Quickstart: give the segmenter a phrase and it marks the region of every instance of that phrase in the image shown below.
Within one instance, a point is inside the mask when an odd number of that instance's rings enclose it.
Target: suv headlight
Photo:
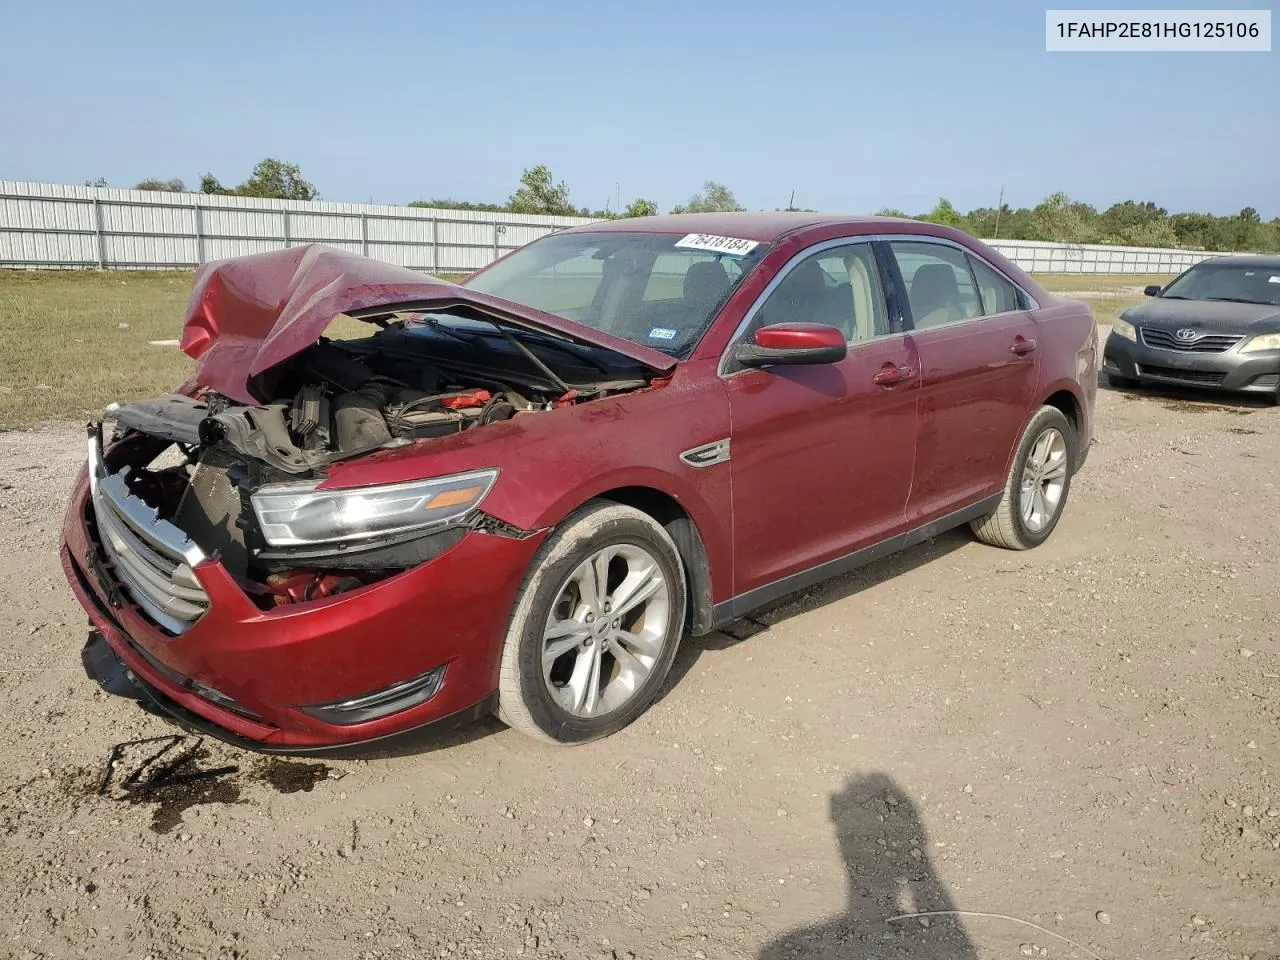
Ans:
[[[1280,333],[1272,333],[1252,337],[1241,346],[1240,352],[1245,353],[1273,350],[1280,350]]]
[[[1112,325],[1112,333],[1125,339],[1135,342],[1137,341],[1136,329],[1133,324],[1123,319],[1117,318]]]
[[[263,485],[250,496],[264,539],[274,547],[300,546],[370,538],[439,528],[461,520],[486,497],[497,477],[498,470],[490,469],[406,483],[332,490],[317,490],[320,480]]]

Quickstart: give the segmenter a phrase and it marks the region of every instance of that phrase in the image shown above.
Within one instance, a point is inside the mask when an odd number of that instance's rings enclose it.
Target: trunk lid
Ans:
[[[576,322],[400,267],[320,244],[313,244],[200,265],[196,272],[180,344],[182,350],[199,361],[195,382],[244,404],[266,400],[253,394],[253,378],[314,344],[337,315],[383,307],[433,309],[466,306],[495,319],[619,353],[659,374],[673,369],[677,360],[663,353]]]

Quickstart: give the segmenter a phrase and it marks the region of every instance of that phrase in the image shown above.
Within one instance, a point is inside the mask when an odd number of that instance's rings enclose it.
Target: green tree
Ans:
[[[243,196],[308,201],[317,199],[318,193],[313,184],[303,178],[299,166],[273,158],[265,158],[257,164],[246,181],[236,188],[235,193]]]
[[[1177,247],[1178,237],[1171,221],[1166,216],[1134,224],[1122,230],[1117,240],[1105,240],[1123,245],[1164,248]]]
[[[222,185],[216,176],[211,173],[206,173],[201,177],[200,192],[204,194],[226,195],[233,192]]]
[[[902,219],[911,219],[909,215],[898,208],[886,207],[877,211],[875,216],[890,217]]]
[[[965,217],[945,198],[939,198],[938,202],[930,213],[923,215],[918,219],[937,224],[965,230]]]
[[[1012,235],[1014,211],[1006,204],[1002,204],[1000,208],[982,207],[973,210],[964,215],[967,225],[963,228],[974,236],[982,238],[1007,238]]]
[[[510,199],[506,209],[514,213],[574,216],[580,212],[570,203],[568,186],[565,182],[555,183],[550,170],[544,163],[523,171],[521,179],[521,186]]]
[[[639,198],[631,202],[622,215],[625,218],[654,216],[658,214],[658,206],[655,201],[647,199]]]
[[[703,192],[693,195],[686,204],[673,208],[672,213],[738,212],[746,209],[739,205],[733,193],[724,185],[715,181],[709,180],[704,182]]]
[[[1096,217],[1096,211],[1089,205],[1073,202],[1065,193],[1059,192],[1050,195],[1032,210],[1032,226],[1037,235],[1033,239],[1067,243],[1087,243],[1093,239],[1093,221]]]
[[[186,192],[186,187],[184,181],[178,177],[167,180],[162,180],[154,178],[147,178],[139,182],[133,189],[148,191],[161,192]]]
[[[492,212],[503,212],[508,209],[506,205],[486,202],[459,201],[450,199],[430,199],[413,201],[407,205],[411,207]]]

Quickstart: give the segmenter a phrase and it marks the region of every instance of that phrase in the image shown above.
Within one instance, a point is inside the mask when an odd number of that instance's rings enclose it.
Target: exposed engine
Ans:
[[[111,458],[128,491],[197,544],[205,555],[218,554],[221,563],[263,607],[301,602],[351,590],[421,562],[456,542],[462,532],[453,530],[393,542],[373,541],[337,551],[271,547],[261,535],[249,495],[264,484],[311,478],[337,460],[466,431],[575,401],[561,387],[519,370],[451,367],[425,358],[391,329],[362,341],[320,341],[252,383],[256,395],[277,398],[254,406],[236,403],[218,394],[170,395],[111,407],[107,418],[116,420],[116,437],[128,437]],[[589,389],[589,396],[636,388],[637,382],[613,381]]]
[[[197,398],[172,395],[118,406],[111,412],[119,425],[208,451],[226,448],[287,474],[303,476],[335,460],[421,439],[440,437],[547,407],[552,400],[527,387],[520,391],[507,383],[447,373],[436,366],[375,355],[361,356],[360,342],[345,347],[325,340],[301,354],[286,370],[273,375],[275,392],[286,391],[277,401],[252,406],[235,404],[216,396]]]

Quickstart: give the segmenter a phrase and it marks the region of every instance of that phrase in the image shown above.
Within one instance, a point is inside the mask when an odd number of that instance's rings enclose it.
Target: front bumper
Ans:
[[[61,559],[67,579],[94,627],[162,709],[227,740],[265,750],[297,752],[374,741],[483,707],[496,689],[502,643],[520,583],[543,536],[518,539],[472,531],[435,559],[363,588],[321,600],[264,610],[254,605],[215,557],[202,560],[192,569],[209,600],[208,610],[178,636],[163,630],[91,561],[99,547],[90,531],[87,474],[80,473],[64,523]],[[448,664],[440,689],[425,703],[373,721],[350,725],[327,724],[302,712],[297,706],[356,698]]]
[[[1131,379],[1156,383],[1265,395],[1277,395],[1280,391],[1280,351],[1267,351],[1249,354],[1234,348],[1221,353],[1196,353],[1155,348],[1118,336],[1114,332],[1109,335],[1104,348],[1103,372]]]

